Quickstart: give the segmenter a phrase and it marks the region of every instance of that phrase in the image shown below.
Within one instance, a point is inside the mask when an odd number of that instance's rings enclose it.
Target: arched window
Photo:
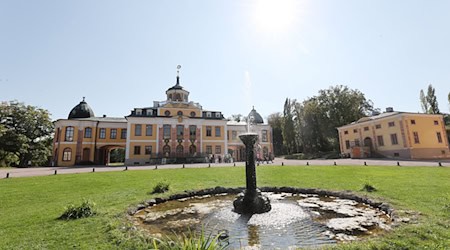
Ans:
[[[184,149],[182,145],[178,145],[176,148],[176,152],[178,156],[182,156],[184,151]]]
[[[178,111],[177,114],[178,116],[182,116],[183,114],[183,112],[182,111]]]
[[[65,136],[65,141],[73,141],[74,133],[74,128],[70,126],[68,127],[66,127]]]
[[[175,98],[175,101],[182,101],[181,96],[179,93],[176,93],[175,96],[174,100]]]
[[[63,151],[63,161],[71,161],[72,153],[72,152],[71,148],[65,148]]]
[[[164,156],[169,156],[170,154],[170,150],[171,150],[169,145],[165,145],[163,148],[163,152]]]
[[[196,114],[193,110],[190,114],[191,117],[195,117],[196,115]]]
[[[169,94],[168,97],[169,100],[172,100],[172,94]]]
[[[191,156],[192,154],[192,156],[196,154],[197,150],[195,145],[191,145],[189,148],[189,152]]]
[[[167,110],[164,112],[165,116],[170,116],[170,112],[171,111]]]

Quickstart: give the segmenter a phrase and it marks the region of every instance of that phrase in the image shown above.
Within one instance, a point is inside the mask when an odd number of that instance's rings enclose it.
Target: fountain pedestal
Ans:
[[[243,214],[247,214],[264,213],[270,211],[271,207],[269,199],[261,194],[261,192],[257,189],[256,180],[256,173],[254,151],[254,146],[259,136],[255,133],[248,133],[238,136],[244,144],[246,148],[246,189],[233,203],[235,213]]]

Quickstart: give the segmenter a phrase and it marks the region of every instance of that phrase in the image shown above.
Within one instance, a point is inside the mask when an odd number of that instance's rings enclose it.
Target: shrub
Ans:
[[[169,189],[169,183],[161,181],[162,182],[158,182],[153,188],[153,192],[152,190],[151,194],[163,193],[168,191]]]
[[[64,212],[59,218],[59,219],[63,219],[67,220],[72,219],[77,219],[92,216],[96,214],[95,207],[95,203],[91,201],[84,199],[81,205],[77,206],[70,204],[67,206]]]
[[[198,234],[190,232],[188,235],[184,234],[181,236],[174,235],[176,236],[173,238],[168,237],[162,240],[156,239],[153,240],[153,249],[188,250],[219,250],[226,249],[228,245],[228,242],[219,240],[219,234],[214,237],[210,234],[206,236],[203,230]]]
[[[366,183],[361,190],[361,191],[372,192],[377,191],[377,189],[373,186],[367,183]]]

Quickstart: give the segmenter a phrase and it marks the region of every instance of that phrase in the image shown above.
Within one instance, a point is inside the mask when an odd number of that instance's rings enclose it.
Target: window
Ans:
[[[377,136],[378,146],[384,146],[384,140],[382,135],[378,135],[380,136]]]
[[[436,120],[434,120],[434,125],[439,125],[439,122]]]
[[[183,112],[182,111],[178,111],[177,114],[178,116],[182,116],[183,114]]]
[[[193,110],[190,114],[191,117],[195,117],[196,115],[196,114]]]
[[[61,160],[66,161],[71,161],[72,150],[69,148],[65,148],[63,151],[63,159]]]
[[[110,132],[110,139],[116,139],[117,137],[117,129],[111,129]]]
[[[167,124],[163,125],[163,138],[166,139],[170,139],[171,137],[171,126],[172,125]]]
[[[152,151],[152,146],[147,145],[146,147],[145,145],[145,155],[151,155]]]
[[[442,143],[442,136],[440,132],[438,132],[436,133],[437,137],[438,143]]]
[[[121,129],[121,139],[126,139],[127,135],[127,129]]]
[[[219,145],[215,146],[215,154],[221,154],[221,147],[222,146]]]
[[[210,136],[208,137],[212,136],[212,130],[211,126],[207,126],[206,129],[206,136]]]
[[[220,118],[221,116],[221,114],[219,113],[217,113],[215,114],[216,118]]]
[[[357,129],[353,129],[353,133],[357,133],[359,131]]]
[[[348,140],[345,141],[346,149],[350,149],[350,141]]]
[[[134,146],[134,155],[140,155],[141,153],[141,147],[139,146]]]
[[[196,146],[194,145],[190,145],[189,150],[190,155],[195,155],[196,153]]]
[[[165,116],[170,116],[170,112],[171,111],[167,110],[164,112]]]
[[[178,156],[182,156],[184,152],[184,147],[182,145],[178,145],[176,148],[176,153]]]
[[[212,146],[208,145],[207,147],[206,145],[206,153],[208,154],[212,154]]]
[[[191,139],[195,139],[196,137],[196,125],[190,125],[189,128],[190,137]]]
[[[209,119],[211,116],[211,112],[207,112],[206,115]]]
[[[217,126],[215,128],[215,137],[220,137],[221,135],[221,127]]]
[[[397,135],[395,134],[391,134],[390,136],[391,140],[391,144],[393,145],[397,145],[398,143]]]
[[[70,126],[68,127],[66,127],[65,136],[65,141],[73,141],[74,133],[74,128]]]
[[[177,139],[183,139],[184,129],[184,125],[177,125]]]
[[[416,121],[415,120],[411,120],[411,124],[414,125],[416,124]]]
[[[355,139],[354,143],[355,141],[355,146],[359,146],[358,147],[360,146],[360,142],[359,139]]]
[[[348,130],[346,130],[345,129],[344,134],[348,134]]]
[[[419,144],[420,143],[419,138],[418,132],[413,132],[414,142],[415,144]]]
[[[268,142],[268,138],[267,137],[268,131],[266,130],[262,130],[262,142]]]
[[[142,128],[141,124],[135,124],[135,136],[141,136],[142,134]]]
[[[364,127],[364,131],[368,131],[369,129],[369,127]]]
[[[146,136],[152,136],[153,132],[152,133],[153,129],[153,126],[151,125],[146,125]]]
[[[394,153],[394,157],[399,157],[400,156],[399,153]]]
[[[375,127],[377,129],[381,129],[381,124],[376,124]]]
[[[389,122],[388,125],[390,127],[394,127],[395,126],[395,122]]]
[[[106,137],[106,128],[100,128],[99,138],[101,139],[105,139]]]
[[[165,156],[169,156],[171,151],[171,149],[169,145],[165,145],[163,148],[163,152]]]
[[[92,138],[92,128],[90,127],[86,127],[85,129],[84,138]]]
[[[232,131],[232,140],[236,140],[237,138],[237,131]]]

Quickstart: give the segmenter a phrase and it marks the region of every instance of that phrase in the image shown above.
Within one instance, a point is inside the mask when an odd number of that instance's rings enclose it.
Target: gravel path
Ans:
[[[117,171],[132,170],[148,170],[157,168],[158,169],[168,169],[183,168],[182,164],[170,164],[166,165],[130,166],[86,166],[64,167],[44,167],[22,168],[16,168],[0,169],[0,179],[5,179],[9,174],[9,178],[21,177],[38,176],[54,175],[56,170],[56,174],[67,174],[97,172]],[[276,158],[273,163],[261,163],[260,166],[269,165],[279,165],[294,166],[292,165],[304,166],[308,164],[312,166],[317,165],[357,165],[364,166],[365,162],[369,166],[393,166],[397,167],[400,163],[400,166],[423,166],[438,167],[439,163],[443,167],[450,167],[450,160],[419,161],[403,160],[370,159],[348,159],[314,160],[288,160],[280,158]],[[234,163],[214,163],[210,164],[206,163],[192,164],[188,164],[184,165],[185,168],[197,168],[220,167],[245,166],[245,162],[238,162]]]

